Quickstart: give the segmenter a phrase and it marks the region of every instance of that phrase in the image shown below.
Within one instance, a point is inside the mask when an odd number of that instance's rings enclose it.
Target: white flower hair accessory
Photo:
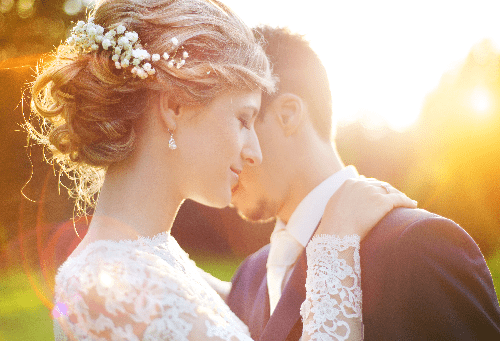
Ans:
[[[170,68],[176,67],[178,69],[184,65],[186,59],[189,55],[187,51],[182,51],[181,58],[175,58],[179,49],[183,50],[183,45],[178,49],[179,40],[175,37],[171,38],[171,43],[174,48],[170,56],[166,51],[161,57],[159,53],[151,55],[147,50],[143,49],[137,33],[133,31],[127,31],[126,27],[121,24],[105,33],[105,29],[101,26],[93,22],[94,18],[90,17],[88,22],[78,21],[76,25],[72,30],[71,35],[67,40],[67,44],[73,46],[81,53],[88,53],[99,50],[101,47],[105,50],[112,50],[112,59],[115,63],[117,69],[132,67],[130,71],[135,76],[145,79],[150,75],[154,75],[156,72],[149,61],[153,62],[157,62],[162,59],[168,62],[167,65]]]

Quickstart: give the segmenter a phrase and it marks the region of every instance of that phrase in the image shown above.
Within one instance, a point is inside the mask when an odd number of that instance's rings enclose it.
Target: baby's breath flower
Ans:
[[[123,34],[126,30],[125,26],[121,24],[116,28],[116,32],[119,34]]]
[[[136,32],[128,32],[123,24],[119,24],[116,28],[110,30],[105,33],[105,29],[101,26],[93,22],[94,18],[91,17],[87,23],[79,21],[72,30],[72,34],[66,41],[67,44],[73,46],[81,53],[88,53],[92,51],[98,51],[101,45],[104,50],[108,50],[111,46],[113,54],[111,58],[117,69],[127,68],[132,65],[131,72],[133,75],[145,79],[150,75],[154,75],[156,71],[152,64],[145,61],[158,62],[162,58],[166,61],[168,61],[167,65],[171,68],[175,66],[179,68],[185,64],[185,60],[189,55],[186,50],[182,52],[182,60],[170,60],[170,56],[166,51],[162,54],[156,53],[152,55],[140,44],[139,37]],[[179,41],[175,36],[170,40],[174,46],[179,45]],[[173,56],[178,52],[174,51]]]
[[[104,38],[106,39],[103,39],[102,44],[103,48],[106,50],[112,45],[110,40],[108,38]]]
[[[89,26],[87,29],[87,34],[88,32],[89,36],[94,37],[97,33],[96,29],[92,26]]]
[[[120,46],[124,46],[129,45],[129,40],[125,37],[120,37],[118,40],[117,44]]]
[[[137,76],[138,76],[142,79],[143,79],[147,78],[148,74],[141,68],[137,68],[137,73],[136,71]]]
[[[138,41],[138,34],[135,32],[127,32],[126,31],[125,36],[130,42],[135,43]]]

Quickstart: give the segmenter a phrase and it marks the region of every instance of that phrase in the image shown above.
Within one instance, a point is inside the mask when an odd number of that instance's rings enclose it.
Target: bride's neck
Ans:
[[[168,169],[153,160],[143,158],[136,160],[131,160],[114,165],[108,169],[104,183],[100,193],[98,202],[89,230],[114,239],[127,239],[139,236],[153,236],[161,232],[170,231],[178,209],[183,199],[178,192],[175,180],[172,176],[168,176]]]

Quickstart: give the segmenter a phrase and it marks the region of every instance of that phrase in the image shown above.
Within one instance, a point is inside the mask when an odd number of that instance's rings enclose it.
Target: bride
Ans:
[[[268,60],[248,28],[223,4],[215,0],[104,0],[97,3],[87,22],[78,22],[67,42],[59,46],[52,61],[42,65],[32,88],[32,119],[26,125],[30,136],[50,150],[53,162],[75,182],[71,192],[76,200],[76,209],[82,214],[95,205],[95,210],[86,236],[58,271],[55,290],[55,333],[58,340],[250,340],[248,329],[233,313],[169,233],[180,205],[186,198],[214,207],[228,206],[242,168],[258,165],[262,158],[254,124],[260,105],[262,91],[273,92],[275,84]],[[404,194],[382,196],[382,201],[370,202],[368,194],[384,193],[381,183],[374,180],[359,180],[347,191],[341,191],[331,201],[316,238],[316,247],[307,252],[328,251],[316,254],[317,263],[335,261],[355,267],[356,253],[328,249],[331,235],[358,240],[387,212],[381,206],[415,206]],[[354,290],[345,307],[354,312],[343,323],[359,333],[361,326],[361,290]],[[327,287],[320,287],[318,294],[334,297]],[[357,276],[351,275],[344,284],[354,286]],[[345,231],[356,231],[358,236],[345,236]],[[308,294],[306,301],[314,306],[314,297]],[[306,323],[318,323],[310,313]],[[303,334],[303,340],[315,339],[315,335]],[[331,304],[334,308],[338,303],[332,297]]]

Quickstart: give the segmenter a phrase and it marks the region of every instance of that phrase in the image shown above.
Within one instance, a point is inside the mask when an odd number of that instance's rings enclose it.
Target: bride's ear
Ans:
[[[162,123],[167,130],[174,131],[177,125],[177,120],[179,117],[179,105],[172,100],[167,93],[160,94],[159,105],[159,117]]]

